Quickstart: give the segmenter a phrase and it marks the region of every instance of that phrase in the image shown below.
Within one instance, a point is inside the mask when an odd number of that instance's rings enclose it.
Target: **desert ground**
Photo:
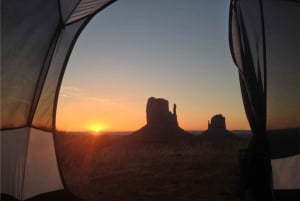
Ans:
[[[64,178],[68,187],[74,194],[83,199],[89,201],[175,201],[239,201],[239,178],[240,174],[239,159],[239,152],[247,147],[250,137],[219,137],[205,138],[197,136],[187,139],[172,141],[162,141],[136,140],[128,136],[86,135],[79,135],[65,134],[59,133],[57,137],[58,158]]]

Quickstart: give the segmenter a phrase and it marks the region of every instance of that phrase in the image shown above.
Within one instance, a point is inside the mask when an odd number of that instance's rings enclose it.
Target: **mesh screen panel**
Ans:
[[[58,37],[57,43],[54,52],[50,65],[47,78],[46,78],[36,110],[33,121],[33,125],[36,127],[41,128],[48,130],[52,128],[54,119],[54,111],[56,103],[57,90],[60,84],[60,80],[64,72],[65,62],[66,62],[74,43],[74,39],[81,27],[86,21],[87,19],[83,19],[65,27],[66,28],[62,29]]]
[[[27,1],[27,3],[21,3],[15,0],[2,2],[2,48],[1,89],[2,94],[1,99],[1,128],[12,128],[26,125],[28,123],[32,105],[38,94],[35,93],[36,88],[44,82],[40,78],[40,73],[48,68],[44,64],[49,52],[49,48],[52,46],[53,38],[56,32],[59,19],[59,13],[58,6],[56,1],[49,1],[46,2],[38,0]]]
[[[35,126],[48,129],[52,129],[53,106],[55,102],[56,91],[60,84],[60,79],[64,71],[65,66],[77,36],[88,17],[84,19],[105,5],[110,1],[90,1],[70,2],[69,7],[66,1],[62,1],[58,6],[58,1],[50,1],[46,4],[39,0],[33,0],[32,2],[28,2],[23,6],[17,1],[3,1],[2,46],[2,52],[1,85],[2,96],[1,103],[1,129],[19,127],[31,124],[33,117],[35,122]],[[60,23],[60,5],[61,5],[62,16],[68,15],[66,13],[73,11],[70,15],[68,22],[83,19],[64,27]],[[35,110],[38,105],[38,110],[37,114],[34,118]],[[39,101],[41,96],[42,101]],[[18,6],[13,5],[18,4]],[[14,14],[19,13],[19,15]]]
[[[257,93],[253,91],[260,90],[260,78],[264,89],[266,86],[266,98],[258,101],[266,101],[266,126],[267,130],[297,129],[294,131],[299,133],[300,123],[300,95],[299,91],[300,85],[300,23],[300,6],[299,2],[295,1],[271,0],[263,1],[263,16],[259,15],[260,6],[259,1],[241,1],[232,1],[236,9],[232,10],[231,24],[230,28],[231,34],[230,33],[231,46],[233,58],[239,69],[241,79],[245,87],[244,95],[248,97],[249,104],[245,103],[245,107],[249,108],[253,117],[258,114],[257,110],[257,106],[253,100],[252,94]],[[265,24],[265,33],[263,33],[262,22]],[[263,51],[264,46],[267,53],[264,58]],[[264,60],[266,61],[266,71],[264,71]],[[263,35],[265,35],[266,40],[264,45],[263,40]],[[251,124],[252,118],[248,114],[248,118]],[[247,71],[248,68],[252,68],[252,72]],[[263,72],[267,72],[266,76]],[[255,83],[254,87],[250,87]]]
[[[300,3],[283,1],[267,1],[265,2],[266,42],[268,66],[267,87],[268,85],[267,108],[267,130],[275,130],[296,128],[300,128],[300,66]]]

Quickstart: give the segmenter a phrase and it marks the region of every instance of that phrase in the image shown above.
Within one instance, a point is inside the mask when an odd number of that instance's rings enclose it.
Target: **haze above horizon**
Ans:
[[[228,42],[228,19],[229,1],[212,1],[206,0],[185,2],[177,0],[154,1],[128,0],[122,0],[114,3],[96,15],[81,34],[72,52],[65,74],[60,93],[57,114],[57,129],[68,131],[94,131],[98,130],[115,131],[126,131],[137,130],[146,124],[146,115],[145,111],[147,100],[151,96],[164,98],[169,100],[169,107],[176,102],[179,126],[187,130],[206,130],[207,122],[214,114],[223,114],[226,118],[227,127],[231,130],[250,130],[243,107],[239,85],[238,74],[231,57]]]

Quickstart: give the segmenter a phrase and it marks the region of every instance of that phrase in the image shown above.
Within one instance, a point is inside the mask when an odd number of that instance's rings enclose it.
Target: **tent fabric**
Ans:
[[[1,100],[1,129],[21,127],[29,124],[32,106],[36,101],[38,94],[35,94],[35,90],[42,85],[41,74],[46,74],[48,66],[44,66],[53,39],[56,34],[59,21],[59,12],[57,2],[53,1],[46,3],[39,1],[34,1],[21,4],[19,1],[7,1],[2,1],[2,48],[1,89],[2,93]],[[45,23],[44,19],[47,19],[47,23]]]
[[[274,159],[271,161],[272,165],[273,175],[273,179],[274,189],[300,189],[300,176],[299,172],[300,162],[300,155],[296,155],[294,156],[277,159]],[[284,174],[284,177],[282,177],[282,174]]]
[[[82,30],[95,14],[113,2],[112,0],[30,0],[26,1],[10,0],[2,1],[1,47],[1,117],[1,193],[18,199],[23,200],[48,192],[66,188],[57,162],[55,146],[55,119],[57,100],[62,79],[70,54],[77,39]]]
[[[265,13],[266,29],[267,35],[266,40],[268,64],[268,69],[267,84],[268,88],[267,103],[267,128],[268,138],[270,142],[270,147],[274,190],[285,190],[291,192],[298,192],[298,196],[296,200],[300,200],[300,180],[299,176],[300,162],[300,104],[300,95],[299,91],[300,85],[300,23],[300,1],[268,1],[264,2],[266,8]]]
[[[68,24],[73,22],[93,13],[106,4],[107,4],[108,1],[106,0],[81,0],[80,3],[78,3],[76,7],[72,13],[66,21]]]
[[[234,61],[238,68],[241,87],[242,96],[247,117],[252,130],[255,135],[265,131],[265,126],[265,78],[262,74],[265,70],[264,61],[265,63],[265,56],[259,53],[263,51],[264,46],[260,45],[262,42],[262,35],[261,30],[260,15],[256,14],[251,20],[252,15],[246,15],[243,11],[243,6],[251,9],[259,10],[259,2],[257,1],[250,2],[238,1],[232,1],[231,17],[230,36],[231,48]],[[259,30],[253,30],[248,27],[255,23],[258,23],[257,28]]]
[[[13,130],[1,131],[1,193],[5,193],[13,196],[17,198],[21,198],[23,189],[22,187],[24,182],[25,169],[26,161],[26,155],[28,146],[29,134],[29,128],[23,128],[21,129]]]
[[[52,119],[45,119],[41,120],[41,118],[53,117],[53,107],[56,98],[50,96],[57,94],[61,79],[70,53],[79,34],[95,12],[109,4],[112,1],[93,1],[98,3],[95,5],[94,12],[90,12],[90,7],[87,7],[88,12],[80,15],[80,19],[77,18],[70,21],[70,18],[62,22],[61,16],[65,16],[59,12],[66,10],[67,4],[66,0],[60,4],[55,0],[50,1],[46,3],[40,0],[32,0],[23,4],[16,0],[6,1],[2,2],[2,48],[1,89],[2,93],[1,106],[1,129],[7,129],[28,126],[32,126],[33,119],[36,118],[36,127],[53,130]],[[75,12],[77,7],[88,2],[90,1],[78,1],[73,11]],[[37,114],[37,107],[41,114]],[[61,11],[60,7],[65,8]],[[43,100],[40,101],[41,96]],[[70,24],[66,23],[73,22]]]
[[[55,107],[57,99],[58,93],[58,88],[60,84],[61,79],[64,72],[65,60],[70,54],[69,49],[74,44],[73,39],[77,34],[77,30],[85,24],[87,19],[83,19],[62,29],[59,35],[57,40],[57,44],[50,64],[47,77],[44,81],[43,89],[41,90],[41,94],[39,99],[39,103],[37,105],[35,115],[33,120],[32,125],[37,128],[42,128],[46,130],[52,130],[55,116]]]
[[[63,189],[63,185],[60,177],[55,153],[54,146],[53,138],[51,134],[37,129],[31,128],[30,131],[30,137],[28,146],[26,163],[23,188],[23,198],[26,199],[34,196],[39,194],[43,192],[53,191],[59,189]]]
[[[238,68],[241,90],[245,109],[250,126],[254,134],[253,139],[248,149],[247,160],[247,168],[245,172],[243,183],[244,193],[247,194],[252,193],[253,200],[258,200],[262,199],[262,195],[266,196],[263,200],[273,200],[275,194],[275,201],[277,197],[284,190],[294,193],[300,190],[299,186],[293,184],[300,183],[299,177],[295,176],[300,168],[299,156],[300,132],[300,106],[299,108],[300,96],[299,90],[300,84],[300,26],[299,22],[300,18],[300,6],[299,1],[293,0],[256,0],[252,1],[240,0],[231,0],[229,26],[229,37],[230,47],[234,63]],[[266,190],[263,194],[259,189],[263,188],[263,183]],[[268,172],[273,174],[268,176]],[[278,195],[277,191],[280,190]]]
[[[232,0],[230,9],[229,34],[230,45],[233,59],[238,68],[241,90],[245,111],[252,131],[254,135],[248,149],[246,154],[247,166],[245,166],[247,175],[243,176],[242,183],[243,181],[244,194],[251,194],[254,200],[272,200],[273,195],[272,188],[272,182],[269,146],[266,135],[266,73],[265,40],[264,30],[263,13],[260,1],[252,1]]]
[[[300,200],[300,174],[298,173],[300,168],[300,128],[293,129],[286,129],[268,130],[268,138],[270,142],[271,157],[271,161],[273,177],[273,186],[274,190],[275,200],[288,200]]]

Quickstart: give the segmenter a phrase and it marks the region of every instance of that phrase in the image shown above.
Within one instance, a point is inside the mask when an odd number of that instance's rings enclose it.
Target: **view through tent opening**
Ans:
[[[250,136],[249,126],[244,112],[236,70],[230,56],[227,39],[228,29],[228,2],[192,2],[188,4],[179,1],[153,2],[124,2],[115,4],[97,15],[84,30],[75,46],[66,70],[59,97],[57,116],[57,128],[63,134],[59,136],[59,156],[64,167],[63,172],[70,187],[74,192],[81,192],[81,196],[93,199],[129,199],[133,196],[154,198],[160,194],[162,200],[177,191],[179,198],[195,199],[201,194],[208,199],[217,199],[222,197],[222,192],[229,195],[233,200],[238,197],[239,173],[238,153],[240,149],[246,149]],[[213,116],[219,121],[218,114],[222,114],[225,119],[226,127],[215,130]],[[157,113],[167,117],[160,119],[161,124],[151,124],[151,115]],[[168,111],[176,115],[178,125],[168,125]],[[170,104],[165,107],[162,99],[152,104],[149,97],[165,98]],[[190,193],[184,194],[185,188],[191,188]],[[208,180],[214,181],[209,185],[205,184]],[[122,188],[115,191],[115,186]],[[211,126],[208,130],[208,120]],[[199,191],[199,185],[204,188]],[[162,107],[163,111],[155,107]],[[174,113],[173,103],[176,108]],[[235,130],[232,134],[229,130]],[[80,176],[80,182],[76,182]],[[204,181],[201,177],[207,177]],[[189,187],[193,183],[198,184]],[[158,160],[163,157],[163,161]]]
[[[148,98],[152,96],[165,98],[170,101],[170,108],[173,103],[177,104],[181,126],[188,130],[207,130],[207,122],[213,115],[221,113],[226,117],[228,128],[232,130],[249,130],[249,126],[244,113],[236,70],[233,66],[228,48],[227,34],[228,12],[228,2],[218,3],[209,3],[208,1],[188,4],[167,2],[163,4],[153,2],[149,3],[142,2],[138,3],[119,2],[110,8],[98,14],[89,24],[81,35],[71,56],[63,81],[58,105],[57,126],[59,130],[76,131],[90,131],[98,129],[112,131],[134,131],[145,123],[145,108]],[[157,10],[154,14],[149,7]]]

